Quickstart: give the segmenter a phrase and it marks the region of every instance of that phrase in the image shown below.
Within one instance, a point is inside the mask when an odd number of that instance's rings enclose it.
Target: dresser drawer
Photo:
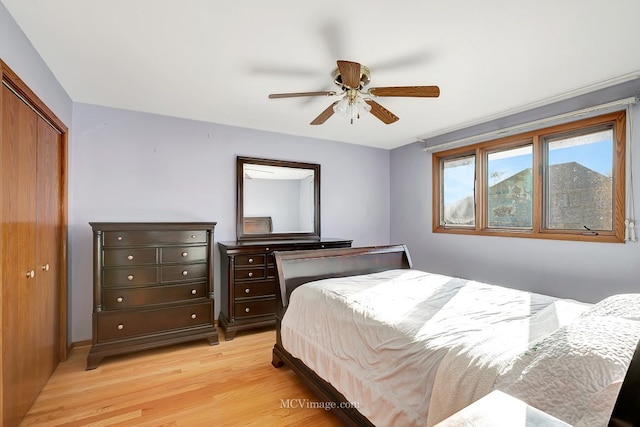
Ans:
[[[276,299],[274,298],[255,301],[245,301],[247,302],[237,301],[235,303],[235,315],[237,318],[254,316],[271,314],[275,314],[276,306]]]
[[[207,260],[207,246],[179,246],[177,247],[164,247],[160,249],[161,253],[161,263],[174,263],[197,262],[203,262]]]
[[[186,264],[171,266],[165,266],[161,267],[161,280],[163,283],[167,282],[184,280],[203,279],[207,277],[208,264],[204,263],[200,263],[198,264]]]
[[[250,254],[248,255],[239,255],[235,256],[235,263],[236,267],[262,266],[266,264],[266,254]]]
[[[104,310],[121,309],[148,305],[179,302],[206,297],[206,283],[195,283],[182,285],[124,289],[111,289],[103,291],[103,306]]]
[[[271,281],[253,282],[249,282],[242,284],[235,284],[234,296],[236,299],[241,298],[255,297],[259,296],[276,295],[277,285],[276,281],[272,280]]]
[[[155,267],[139,267],[135,268],[109,269],[103,269],[103,281],[105,287],[117,287],[140,286],[158,283],[158,269]]]
[[[155,248],[125,248],[123,249],[105,249],[103,252],[103,259],[104,266],[119,266],[136,265],[157,264],[157,252]]]
[[[234,269],[234,275],[235,279],[240,281],[245,280],[250,280],[263,279],[267,276],[265,275],[266,271],[264,267],[260,268],[244,269]]]
[[[207,239],[207,234],[206,230],[185,231],[179,230],[132,230],[127,231],[110,231],[104,232],[104,236],[103,245],[106,247],[117,246],[143,245],[152,244],[156,245],[167,244],[196,243],[206,243]]]
[[[97,330],[98,342],[112,341],[168,331],[173,331],[178,329],[212,324],[212,305],[211,300],[200,304],[193,304],[185,306],[133,312],[125,312],[103,313],[97,316]]]

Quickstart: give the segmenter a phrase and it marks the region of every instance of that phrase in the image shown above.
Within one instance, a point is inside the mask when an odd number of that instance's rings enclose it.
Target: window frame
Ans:
[[[474,144],[432,153],[432,229],[434,233],[441,233],[530,238],[619,243],[624,242],[625,189],[626,133],[626,110],[610,113]],[[545,228],[545,176],[547,172],[544,140],[554,136],[607,125],[613,126],[612,205],[612,230],[592,232],[585,230],[553,229]],[[532,229],[515,229],[488,227],[488,179],[487,174],[488,154],[532,144]],[[475,156],[475,226],[466,226],[444,225],[441,216],[443,205],[441,188],[442,182],[442,169],[444,161],[469,156]]]

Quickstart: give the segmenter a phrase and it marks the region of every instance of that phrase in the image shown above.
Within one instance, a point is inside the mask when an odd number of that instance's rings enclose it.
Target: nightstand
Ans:
[[[518,399],[498,390],[492,392],[435,425],[434,427],[571,427],[570,425],[548,414],[533,407]]]

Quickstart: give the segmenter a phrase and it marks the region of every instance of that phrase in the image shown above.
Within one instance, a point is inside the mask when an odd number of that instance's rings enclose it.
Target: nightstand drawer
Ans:
[[[266,271],[264,267],[260,268],[246,269],[235,269],[234,274],[235,279],[240,281],[245,280],[252,280],[263,279],[266,277],[265,274]]]
[[[248,301],[246,302],[236,301],[235,306],[235,315],[237,318],[255,316],[269,314],[274,314],[276,309],[276,298],[271,298],[257,301]]]
[[[158,283],[158,271],[156,267],[138,267],[139,268],[107,269],[103,270],[104,279],[103,277],[105,287],[117,287],[140,286]]]
[[[273,281],[250,282],[235,285],[234,296],[236,298],[244,298],[261,296],[274,295],[276,294],[277,282],[272,280]]]
[[[125,249],[106,249],[103,251],[104,261],[104,266],[116,266],[139,265],[157,264],[157,252],[155,248],[127,248]]]
[[[207,232],[204,230],[186,231],[180,230],[148,230],[143,231],[135,230],[133,231],[110,231],[104,232],[104,246],[125,246],[155,244],[153,245],[166,244],[197,243],[206,243],[207,239]]]
[[[199,304],[153,310],[130,312],[103,313],[97,316],[97,328],[98,342],[129,338],[144,335],[203,325],[212,325],[212,317],[211,302],[204,302]]]
[[[266,262],[266,255],[262,254],[252,254],[248,255],[239,255],[235,256],[235,265],[238,267],[261,266],[264,266]]]
[[[160,258],[162,264],[173,263],[202,262],[205,262],[207,258],[207,246],[179,246],[177,247],[167,247],[161,248],[161,254]]]
[[[200,263],[198,264],[186,264],[171,266],[161,267],[161,280],[164,284],[166,282],[199,279],[203,279],[207,277],[207,269],[208,265],[205,263]]]
[[[171,286],[164,286],[143,288],[123,289],[111,289],[103,291],[103,302],[104,310],[121,309],[148,305],[179,302],[206,297],[206,283],[194,283],[194,284]]]

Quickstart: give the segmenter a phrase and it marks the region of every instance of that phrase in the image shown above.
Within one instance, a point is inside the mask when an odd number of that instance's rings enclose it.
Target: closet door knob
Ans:
[[[42,265],[41,269],[44,271],[48,271],[50,270],[50,266],[48,263],[44,265]]]
[[[35,271],[33,270],[31,270],[26,272],[26,277],[29,278],[34,278],[35,274]]]

